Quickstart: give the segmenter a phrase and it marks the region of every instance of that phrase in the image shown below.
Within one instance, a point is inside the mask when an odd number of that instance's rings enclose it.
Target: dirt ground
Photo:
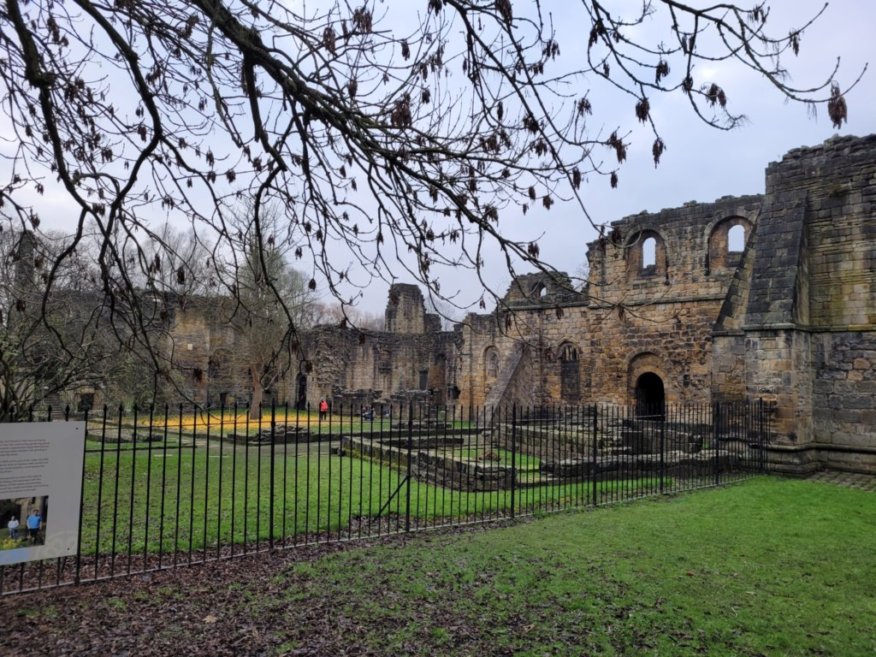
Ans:
[[[478,526],[435,531],[413,536],[398,535],[374,540],[312,546],[255,555],[153,573],[0,598],[0,654],[4,656],[91,656],[98,657],[217,656],[266,657],[270,655],[302,655],[318,657],[371,654],[351,644],[336,622],[330,600],[320,599],[318,608],[306,601],[285,600],[286,579],[276,576],[294,563],[313,561],[331,553],[358,549],[379,543],[401,545],[410,540],[432,541],[451,533],[486,531]],[[282,645],[275,630],[282,626],[302,628],[306,637],[306,647],[288,648]]]

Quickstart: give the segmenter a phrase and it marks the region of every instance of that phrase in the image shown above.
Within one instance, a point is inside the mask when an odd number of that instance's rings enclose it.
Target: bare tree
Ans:
[[[15,233],[7,231],[0,235],[0,420],[15,420],[27,415],[35,405],[60,399],[59,394],[80,389],[91,389],[102,381],[108,363],[118,352],[121,345],[109,329],[101,295],[96,294],[96,277],[87,256],[77,253],[64,260],[63,267],[57,270],[56,285],[51,291],[46,286],[46,267],[67,244],[60,239],[37,239],[31,232]]]
[[[274,236],[276,215],[269,212],[270,220],[261,222],[258,229],[252,214],[245,210],[241,213],[247,217],[248,227],[240,232],[241,237],[239,247],[234,253],[243,253],[243,258],[236,258],[225,269],[223,279],[230,287],[231,295],[225,296],[224,305],[230,308],[229,322],[235,331],[248,370],[251,385],[250,414],[252,418],[259,418],[265,389],[275,384],[297,361],[294,355],[297,349],[297,329],[307,328],[312,325],[316,301],[314,291],[309,287],[307,278],[288,264],[285,253]]]
[[[211,244],[200,239],[193,227],[178,230],[166,222],[156,231],[137,243],[131,242],[127,245],[135,250],[135,254],[129,255],[128,261],[135,257],[145,265],[131,268],[133,279],[140,289],[168,293],[178,297],[217,295],[218,291],[218,278]]]
[[[833,67],[811,89],[792,86],[785,61],[798,52],[808,20],[790,30],[768,25],[766,4],[721,3],[701,8],[676,0],[645,1],[633,15],[600,0],[578,0],[575,18],[587,40],[586,58],[563,59],[550,14],[539,0],[423,0],[419,11],[396,21],[392,10],[410,3],[338,2],[312,10],[276,0],[29,0],[7,0],[0,11],[2,109],[15,134],[8,179],[0,188],[0,215],[7,225],[39,230],[40,193],[57,190],[67,195],[77,214],[73,239],[46,267],[46,291],[53,287],[92,223],[100,238],[95,261],[102,293],[116,305],[131,306],[129,329],[148,350],[156,346],[144,328],[138,272],[148,278],[159,254],[145,255],[157,215],[191,223],[223,257],[237,247],[232,221],[242,198],[252,205],[255,251],[270,251],[261,223],[266,206],[281,209],[283,231],[274,237],[300,259],[309,283],[349,303],[346,290],[370,283],[360,272],[390,280],[401,269],[439,296],[441,266],[466,267],[483,283],[485,244],[497,245],[509,269],[525,264],[547,270],[537,243],[511,240],[502,220],[506,214],[537,205],[549,210],[559,199],[576,200],[586,216],[579,189],[586,176],[606,175],[614,186],[628,147],[625,129],[594,130],[601,97],[591,89],[598,79],[629,95],[631,114],[653,130],[652,155],[657,164],[666,146],[649,110],[659,94],[682,94],[698,118],[720,129],[735,128],[743,116],[731,110],[730,93],[718,84],[698,79],[697,64],[736,60],[773,84],[778,95],[813,105],[823,102],[837,127],[846,119],[846,102]],[[662,29],[663,40],[655,46],[635,40],[644,24]]]
[[[351,307],[339,302],[324,302],[316,304],[314,308],[313,325],[332,325],[350,327],[362,330],[375,331],[384,331],[385,318],[382,314],[366,311],[357,307]]]

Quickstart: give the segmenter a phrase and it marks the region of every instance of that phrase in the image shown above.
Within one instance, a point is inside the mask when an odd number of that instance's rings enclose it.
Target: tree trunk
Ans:
[[[250,366],[250,370],[252,386],[252,391],[250,407],[250,413],[249,417],[256,420],[261,418],[261,405],[263,398],[263,389],[259,373],[262,368],[255,366]]]

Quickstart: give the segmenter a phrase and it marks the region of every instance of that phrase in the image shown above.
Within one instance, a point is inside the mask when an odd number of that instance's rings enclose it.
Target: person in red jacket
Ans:
[[[320,419],[324,419],[328,414],[329,406],[325,399],[321,399],[319,406],[319,415]]]

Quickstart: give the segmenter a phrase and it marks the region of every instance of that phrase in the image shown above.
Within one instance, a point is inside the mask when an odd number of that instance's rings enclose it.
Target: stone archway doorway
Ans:
[[[652,372],[646,372],[638,377],[635,388],[636,412],[638,417],[652,419],[663,420],[665,416],[665,393],[663,381],[658,375]]]
[[[307,376],[303,373],[299,373],[296,378],[296,389],[295,408],[298,410],[305,410],[307,405]]]

